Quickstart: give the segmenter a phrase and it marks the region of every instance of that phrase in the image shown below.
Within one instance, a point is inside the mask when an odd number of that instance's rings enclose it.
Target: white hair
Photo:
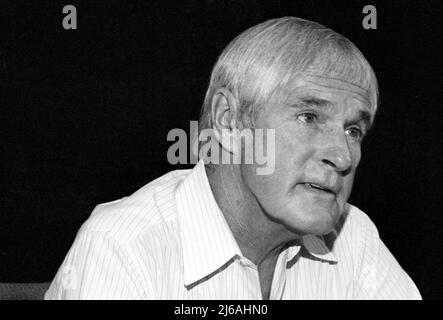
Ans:
[[[311,74],[338,79],[358,86],[367,91],[371,106],[371,111],[374,116],[378,103],[378,86],[375,73],[363,55],[351,41],[332,30],[314,22],[294,17],[284,17],[266,21],[248,29],[235,38],[224,50],[219,57],[213,69],[202,109],[199,126],[200,130],[212,127],[211,112],[212,97],[217,89],[223,87],[231,91],[240,103],[240,115],[246,114],[252,117],[257,113],[258,108],[299,77]]]

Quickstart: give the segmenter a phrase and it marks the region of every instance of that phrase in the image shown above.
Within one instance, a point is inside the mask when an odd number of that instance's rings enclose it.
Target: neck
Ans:
[[[259,267],[263,262],[275,260],[278,255],[286,244],[292,240],[300,237],[286,228],[278,222],[272,221],[257,201],[255,197],[244,183],[242,178],[240,165],[210,165],[206,167],[208,179],[215,198],[226,220],[243,255]]]

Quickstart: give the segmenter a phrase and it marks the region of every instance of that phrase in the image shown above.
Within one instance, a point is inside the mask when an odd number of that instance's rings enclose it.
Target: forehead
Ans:
[[[297,79],[284,91],[284,95],[286,95],[289,101],[293,100],[297,100],[303,97],[310,96],[326,100],[332,103],[345,104],[350,104],[358,106],[361,108],[369,110],[371,106],[369,92],[363,88],[354,84],[349,83],[342,80],[328,77],[309,75]]]

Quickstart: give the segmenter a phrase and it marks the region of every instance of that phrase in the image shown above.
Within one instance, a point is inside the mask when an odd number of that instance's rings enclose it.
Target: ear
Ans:
[[[237,153],[236,142],[236,135],[238,127],[237,119],[239,104],[237,98],[233,95],[231,91],[225,88],[218,88],[215,93],[212,100],[211,111],[211,115],[214,133],[214,137],[225,150],[233,154]]]

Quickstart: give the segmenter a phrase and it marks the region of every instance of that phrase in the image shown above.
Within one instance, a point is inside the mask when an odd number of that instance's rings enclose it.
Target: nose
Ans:
[[[348,143],[345,135],[333,134],[335,135],[331,135],[326,147],[322,155],[321,160],[324,164],[332,167],[335,171],[340,172],[343,176],[349,173],[352,166],[352,162],[351,153],[349,149]]]

